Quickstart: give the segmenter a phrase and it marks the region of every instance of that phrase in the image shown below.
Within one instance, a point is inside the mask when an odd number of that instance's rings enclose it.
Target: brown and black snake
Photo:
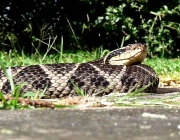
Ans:
[[[155,93],[158,87],[159,79],[157,75],[154,70],[150,67],[141,63],[147,55],[147,48],[145,44],[138,43],[134,44],[130,44],[125,47],[117,49],[111,52],[104,57],[97,60],[86,63],[66,63],[52,64],[34,65],[17,67],[12,67],[11,70],[13,78],[15,85],[24,84],[21,89],[21,94],[31,91],[31,92],[42,91],[46,89],[44,98],[60,98],[66,96],[73,96],[77,95],[77,90],[81,90],[88,95],[97,95],[102,96],[114,92],[123,92],[134,91],[143,87],[148,86],[144,91],[150,93]],[[10,94],[12,93],[9,81],[2,70],[0,70],[0,90],[5,94]]]

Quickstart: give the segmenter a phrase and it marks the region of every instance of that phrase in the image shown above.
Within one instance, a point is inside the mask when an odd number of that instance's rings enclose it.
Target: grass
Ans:
[[[108,50],[102,50],[102,48],[99,48],[92,51],[93,52],[83,51],[64,51],[63,53],[62,48],[59,53],[55,54],[51,54],[47,53],[45,55],[37,54],[33,56],[34,55],[25,55],[22,51],[21,53],[17,53],[17,51],[4,52],[0,52],[0,60],[3,60],[3,63],[7,66],[20,66],[29,65],[53,63],[84,63],[93,60],[97,59],[108,53]],[[153,59],[145,59],[144,63],[154,68],[154,69],[161,79],[161,83],[163,83],[168,77],[172,80],[175,80],[179,85],[180,81],[180,76],[179,77],[176,75],[180,75],[180,62],[180,58],[174,59],[163,59],[155,58]],[[115,96],[108,97],[106,101],[113,102],[115,106],[116,105],[121,106],[139,106],[152,105],[179,106],[179,103],[172,102],[170,103],[166,103],[164,102],[168,99],[176,98],[178,96],[174,95],[160,99],[154,99],[142,100],[138,98],[140,95],[139,92],[132,92],[134,93],[129,93],[122,98],[114,98]],[[5,109],[13,109],[32,108],[32,106],[28,105],[23,106],[22,103],[18,103],[19,91],[22,85],[14,87],[14,85],[10,86],[15,89],[13,93],[14,98],[10,100],[6,100],[1,92],[0,94],[0,98],[2,99],[0,106],[0,108]],[[38,99],[37,94],[33,93],[29,93],[25,95],[32,96],[32,99]],[[85,96],[85,95],[81,90],[77,88],[78,92],[78,95],[82,95]],[[67,107],[67,106],[56,105],[57,108]],[[12,75],[7,73],[7,76]],[[10,80],[12,80],[12,77],[9,77]],[[44,94],[40,94],[41,97]],[[9,72],[5,70],[4,68],[4,71]],[[73,106],[68,106],[68,107],[72,107]],[[134,99],[132,100],[129,99]]]
[[[38,56],[36,55],[26,55],[23,53],[19,53],[16,51],[10,51],[9,53],[5,52],[0,52],[0,60],[8,66],[19,66],[37,64],[54,63],[82,63],[97,59],[98,58],[102,57],[102,55],[106,54],[104,53],[109,51],[105,50],[102,50],[100,47],[99,49],[95,49],[95,50],[91,52],[87,51],[64,51],[62,55],[59,54],[61,53],[53,54],[48,54],[44,59],[44,55],[39,54]]]
[[[156,71],[159,76],[161,80],[161,82],[163,82],[170,79],[176,80],[179,84],[180,82],[180,58],[172,59],[158,58],[154,58],[156,59],[148,59],[145,61],[145,65],[146,64],[150,66]]]

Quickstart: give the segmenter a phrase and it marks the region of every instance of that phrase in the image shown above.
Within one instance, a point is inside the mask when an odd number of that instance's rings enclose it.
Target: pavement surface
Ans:
[[[180,109],[172,108],[154,107],[136,108],[132,108],[128,107],[124,108],[105,108],[83,109],[46,109],[24,110],[12,111],[0,110],[0,139],[5,140],[56,140],[60,139],[67,140],[117,140],[115,139],[122,140],[169,140],[171,139],[176,140],[180,140]]]

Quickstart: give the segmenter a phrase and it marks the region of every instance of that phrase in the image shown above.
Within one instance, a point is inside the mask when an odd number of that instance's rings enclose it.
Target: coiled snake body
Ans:
[[[42,65],[36,65],[17,67],[12,67],[11,69],[14,79],[15,86],[21,83],[25,83],[24,84],[21,89],[21,93],[24,93],[30,91],[34,92],[38,90],[42,91],[46,88],[45,97],[43,98],[60,98],[66,96],[73,96],[77,95],[77,90],[81,90],[85,93],[89,95],[103,95],[108,94],[112,92],[127,92],[131,90],[134,91],[138,89],[148,85],[144,92],[154,93],[157,89],[159,81],[159,79],[154,70],[150,67],[146,65],[140,64],[146,56],[147,52],[147,47],[143,44],[138,43],[136,44],[130,44],[127,46],[113,51],[108,54],[104,57],[97,60],[86,63],[77,64],[75,63],[46,64]],[[11,93],[11,89],[10,84],[5,75],[1,69],[0,74],[0,90],[5,94]]]

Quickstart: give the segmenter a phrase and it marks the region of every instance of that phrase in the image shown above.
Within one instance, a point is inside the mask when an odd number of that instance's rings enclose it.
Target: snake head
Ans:
[[[116,65],[128,65],[139,64],[146,58],[147,54],[147,46],[145,44],[141,43],[137,43],[133,44],[129,44],[126,46],[121,48],[115,49],[117,50],[112,51],[104,57],[103,63],[105,64]]]

